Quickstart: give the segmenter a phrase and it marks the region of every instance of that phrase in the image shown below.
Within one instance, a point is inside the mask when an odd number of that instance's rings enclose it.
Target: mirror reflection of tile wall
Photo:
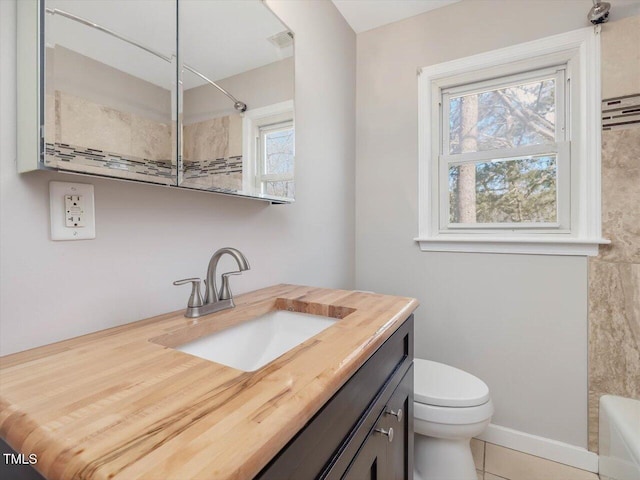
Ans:
[[[260,0],[203,2],[198,0],[180,0],[181,59],[185,62],[181,77],[183,86],[182,165],[183,169],[179,178],[180,186],[197,189],[212,190],[249,196],[276,197],[273,193],[266,191],[258,180],[262,159],[257,136],[247,126],[244,118],[257,110],[293,100],[294,90],[293,38],[286,26]],[[190,69],[194,69],[223,88],[240,103],[247,104],[246,113],[234,107],[234,101]],[[207,46],[218,45],[214,55],[207,52]],[[290,200],[294,197],[278,196]],[[293,122],[293,111],[289,120]],[[253,148],[246,148],[250,142]]]
[[[191,188],[228,190],[234,192],[243,191],[242,150],[242,118],[240,114],[233,114],[198,122],[183,126],[183,169],[184,175],[182,185]]]
[[[57,90],[52,94],[47,94],[45,103],[47,123],[56,127],[47,129],[45,164],[59,169],[90,173],[105,174],[105,169],[109,169],[109,175],[128,179],[146,181],[168,185],[175,184],[176,169],[172,162],[172,136],[171,125],[150,119],[140,115],[123,111]]]

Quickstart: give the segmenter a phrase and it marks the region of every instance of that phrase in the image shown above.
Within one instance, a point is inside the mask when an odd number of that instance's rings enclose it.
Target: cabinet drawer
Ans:
[[[382,345],[270,463],[256,478],[263,480],[274,480],[293,479],[298,480],[323,478],[335,470],[334,466],[341,459],[345,459],[345,450],[353,443],[358,445],[363,442],[369,429],[363,424],[370,420],[371,426],[384,407],[384,402],[377,401],[384,391],[391,394],[413,362],[413,315],[411,315],[387,341]],[[372,413],[373,409],[378,409],[377,414]],[[348,461],[343,468],[348,466]]]

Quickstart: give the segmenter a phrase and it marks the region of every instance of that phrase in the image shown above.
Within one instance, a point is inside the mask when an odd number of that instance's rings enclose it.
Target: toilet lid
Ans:
[[[414,359],[414,401],[423,404],[448,407],[468,407],[482,405],[490,400],[488,386],[481,380],[469,373],[451,366],[423,359]]]

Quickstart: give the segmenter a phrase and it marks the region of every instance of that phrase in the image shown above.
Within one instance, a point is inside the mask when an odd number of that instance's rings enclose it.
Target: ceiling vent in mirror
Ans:
[[[283,31],[272,36],[268,38],[269,41],[280,49],[284,49],[293,45],[293,33],[288,31]]]

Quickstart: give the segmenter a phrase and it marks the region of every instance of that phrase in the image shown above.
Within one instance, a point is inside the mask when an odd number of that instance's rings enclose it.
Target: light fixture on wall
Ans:
[[[608,20],[611,4],[607,2],[600,2],[597,0],[593,0],[593,6],[589,12],[587,17],[590,22],[594,25],[598,25],[607,22]]]

